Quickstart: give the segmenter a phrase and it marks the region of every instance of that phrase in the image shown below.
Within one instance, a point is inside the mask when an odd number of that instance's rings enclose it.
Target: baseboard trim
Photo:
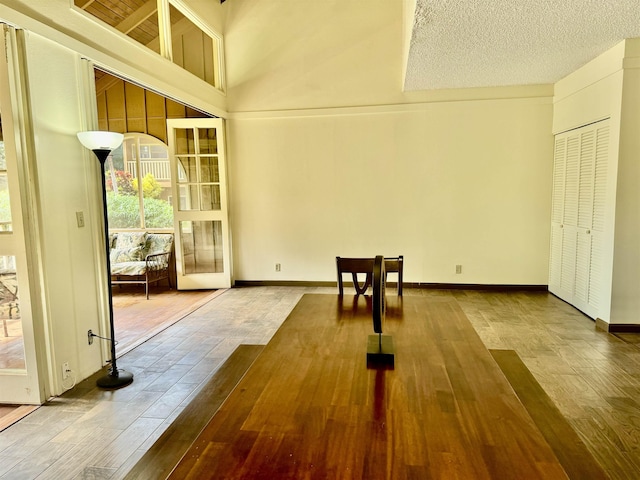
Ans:
[[[235,286],[238,287],[270,286],[309,287],[337,287],[337,282],[332,282],[328,281],[324,282],[320,281],[284,281],[262,280],[235,280]]]
[[[608,323],[603,320],[599,318],[595,318],[595,326],[596,330],[604,331],[605,332],[609,332],[609,323]]]
[[[596,318],[596,329],[611,333],[640,333],[640,324],[610,324],[599,318]]]
[[[548,285],[518,284],[469,284],[447,283],[403,283],[404,288],[431,289],[462,290],[478,290],[501,291],[548,291]]]
[[[447,283],[419,283],[403,282],[403,288],[426,289],[451,290],[478,290],[501,291],[548,291],[548,285],[497,284],[469,284]],[[337,287],[337,282],[325,281],[285,281],[263,280],[235,280],[235,287],[264,286],[323,287]],[[385,285],[390,288],[397,288],[397,282],[389,282]],[[353,286],[352,282],[344,282],[344,286]]]

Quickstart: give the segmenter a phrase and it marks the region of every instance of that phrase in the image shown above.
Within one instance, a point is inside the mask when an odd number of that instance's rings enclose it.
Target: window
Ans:
[[[219,74],[216,68],[218,48],[217,39],[208,34],[199,27],[172,5],[170,9],[172,58],[173,62],[212,85],[217,87],[219,82],[218,78]]]
[[[217,88],[223,91],[222,58],[222,37],[208,27],[177,0],[168,0],[161,2],[154,0],[74,0],[75,5],[89,14],[106,23],[157,53],[169,59],[184,69]],[[161,20],[167,18],[166,23]]]
[[[122,146],[113,151],[105,163],[108,219],[110,229],[151,229],[156,230],[173,229],[173,209],[172,205],[170,167],[168,148],[165,144],[156,138],[145,134],[126,133]]]

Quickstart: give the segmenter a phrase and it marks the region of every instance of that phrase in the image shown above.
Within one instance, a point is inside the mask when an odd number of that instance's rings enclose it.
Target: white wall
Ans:
[[[553,123],[553,130],[555,134],[606,118],[611,118],[613,130],[619,130],[619,117],[622,99],[622,71],[625,47],[625,42],[621,42],[581,68],[566,77],[555,84]]]
[[[406,255],[406,280],[412,282],[547,284],[550,193],[549,105],[539,100],[523,100],[425,105],[418,110],[400,110],[353,115],[335,113],[327,116],[237,119],[230,123],[232,215],[235,243],[237,279],[333,280],[335,276],[334,256]],[[455,264],[463,264],[463,275],[455,275]],[[274,263],[282,263],[282,272],[274,274]]]
[[[293,2],[255,2],[236,0],[229,3],[226,33],[230,117],[228,133],[232,228],[236,280],[276,280],[335,281],[335,256],[405,255],[406,281],[493,284],[547,284],[548,269],[552,152],[550,87],[504,88],[406,94],[402,93],[402,2],[372,0],[365,9],[359,1]],[[463,264],[462,275],[455,275],[455,264]],[[282,264],[282,272],[275,273],[275,262]]]
[[[614,254],[612,293],[611,323],[622,324],[640,324],[640,144],[640,39],[625,42],[625,49],[621,120],[616,199]]]
[[[105,254],[97,249],[104,244],[89,225],[101,225],[100,212],[92,208],[101,188],[96,166],[97,160],[80,145],[76,133],[84,129],[81,116],[80,92],[82,88],[78,74],[78,58],[75,53],[35,34],[28,34],[27,39],[27,53],[30,97],[35,141],[37,172],[36,187],[39,198],[45,284],[43,288],[47,306],[44,320],[48,324],[52,340],[53,370],[56,377],[61,376],[61,364],[67,361],[79,380],[85,378],[102,367],[99,342],[89,347],[87,340],[87,329],[100,332],[99,323],[101,316],[97,276],[100,270],[95,261]],[[83,211],[87,227],[77,228],[75,211]],[[62,394],[61,386],[58,381],[52,394]]]

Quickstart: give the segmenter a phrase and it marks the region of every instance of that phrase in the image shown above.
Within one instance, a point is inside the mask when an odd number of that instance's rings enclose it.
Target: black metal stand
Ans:
[[[382,335],[385,312],[385,273],[384,258],[381,256],[376,256],[374,261],[373,276],[373,295],[372,316],[374,332],[379,335],[368,335],[367,352],[367,368],[382,368],[393,369],[395,354],[392,336]]]
[[[381,368],[394,369],[395,350],[392,336],[379,334],[379,335],[368,335],[367,352],[367,368]]]
[[[100,162],[102,186],[102,194],[106,252],[108,298],[111,352],[111,366],[108,374],[100,378],[96,381],[96,385],[101,388],[110,389],[117,389],[131,384],[133,380],[133,374],[117,368],[116,355],[116,348],[113,308],[111,278],[110,249],[109,240],[107,200],[106,195],[106,182],[104,170],[105,162],[111,151],[107,149],[95,149],[93,151]]]

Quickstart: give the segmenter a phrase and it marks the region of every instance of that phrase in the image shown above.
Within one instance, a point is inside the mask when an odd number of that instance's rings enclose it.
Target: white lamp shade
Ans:
[[[112,150],[120,146],[123,141],[124,135],[120,133],[104,131],[86,131],[77,133],[78,138],[85,147],[91,150]]]

